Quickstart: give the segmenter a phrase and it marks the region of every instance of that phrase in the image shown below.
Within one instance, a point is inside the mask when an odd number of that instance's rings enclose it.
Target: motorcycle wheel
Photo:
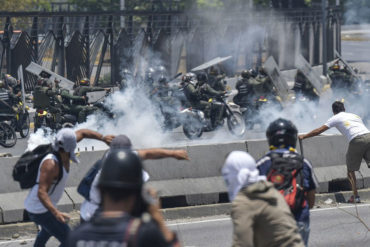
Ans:
[[[66,122],[62,124],[62,128],[73,128],[74,126],[75,125],[69,122]]]
[[[16,144],[17,140],[17,136],[15,131],[11,126],[6,123],[0,123],[0,144],[5,147],[9,148],[12,147]]]
[[[188,118],[186,122],[183,125],[183,131],[186,137],[191,140],[195,139],[200,138],[203,132],[203,126],[201,122],[198,118]]]
[[[34,118],[34,133],[36,133],[39,128],[41,128],[43,120],[44,119],[36,116]],[[35,114],[37,114],[36,112]]]
[[[230,116],[227,120],[228,129],[234,136],[241,137],[245,134],[246,128],[245,122],[241,113],[237,111],[233,111],[233,115]]]
[[[19,125],[20,129],[19,131],[22,138],[26,138],[28,136],[30,129],[30,120],[28,111],[24,111],[26,112],[23,114],[22,114]]]

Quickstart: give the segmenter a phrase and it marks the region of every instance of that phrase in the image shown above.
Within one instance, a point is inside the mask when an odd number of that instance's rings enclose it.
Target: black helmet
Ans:
[[[248,79],[250,76],[251,75],[249,70],[243,70],[241,73],[242,78]]]
[[[253,76],[255,78],[258,74],[258,72],[254,69],[250,69],[249,72],[252,78]]]
[[[276,120],[272,122],[271,122],[267,129],[266,134],[266,136],[268,140],[269,145],[278,148],[284,147],[287,148],[291,147],[295,148],[297,139],[297,132],[298,132],[296,127],[291,121],[284,119],[280,118]]]
[[[200,72],[202,73],[197,74],[197,80],[200,82],[206,82],[208,79],[207,74],[204,72]]]
[[[142,171],[142,163],[138,155],[127,149],[115,148],[108,151],[104,156],[102,160],[102,169],[101,174],[98,185],[101,188],[124,189],[137,190],[141,190],[143,184]]]
[[[129,75],[132,75],[131,71],[125,68],[125,70],[124,68],[122,72],[123,76]]]

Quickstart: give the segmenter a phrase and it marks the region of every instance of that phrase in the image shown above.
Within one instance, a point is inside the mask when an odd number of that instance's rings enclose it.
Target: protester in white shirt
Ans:
[[[69,173],[70,164],[70,160],[78,164],[79,162],[74,152],[78,142],[85,138],[99,140],[105,142],[108,146],[114,137],[113,135],[104,136],[97,132],[87,129],[83,129],[75,131],[68,128],[63,128],[58,132],[52,145],[54,152],[49,154],[44,157],[40,164],[38,173],[36,183],[31,189],[24,203],[25,207],[31,221],[35,222],[41,228],[35,240],[34,247],[45,246],[50,237],[53,236],[60,241],[60,246],[66,246],[66,239],[70,229],[67,223],[69,215],[60,211],[56,206],[63,194]],[[59,173],[62,173],[61,179],[58,182]],[[59,161],[57,156],[60,157]]]
[[[336,127],[341,134],[346,137],[349,143],[348,149],[346,155],[346,161],[349,181],[350,181],[353,193],[352,197],[347,201],[352,203],[354,202],[359,203],[361,201],[357,191],[355,171],[359,170],[363,158],[370,169],[370,131],[366,127],[360,117],[354,114],[345,112],[345,108],[342,102],[337,101],[332,104],[332,108],[334,115],[322,126],[306,134],[299,135],[299,139],[303,139],[315,136],[320,134],[332,127]]]

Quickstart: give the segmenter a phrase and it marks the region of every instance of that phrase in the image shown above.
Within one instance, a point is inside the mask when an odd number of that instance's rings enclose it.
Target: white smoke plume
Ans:
[[[188,141],[180,128],[174,131],[164,132],[161,127],[163,120],[159,108],[153,104],[144,91],[143,85],[138,81],[131,81],[125,91],[115,93],[106,99],[106,104],[115,115],[115,119],[110,119],[103,115],[96,114],[89,116],[86,122],[78,125],[75,129],[87,128],[99,131],[103,134],[127,134],[132,140],[134,147],[174,146],[203,143],[213,143],[226,142],[238,139],[227,132],[227,126],[210,134],[206,133],[199,141]],[[288,55],[294,59],[294,55],[300,51],[296,49],[292,51],[288,50],[289,44],[299,44],[295,46],[300,48],[298,31],[294,25],[287,25],[283,27],[281,23],[275,31],[275,36],[269,41],[275,44],[267,44],[267,34],[277,26],[272,25],[278,23],[279,17],[274,15],[264,16],[253,20],[252,8],[244,12],[244,18],[249,18],[248,25],[225,29],[223,24],[232,19],[233,12],[225,11],[222,15],[208,14],[203,15],[208,25],[215,27],[204,34],[207,39],[207,45],[204,49],[204,59],[201,63],[218,56],[224,56],[233,55],[233,61],[223,64],[226,70],[232,66],[236,67],[238,71],[256,66],[258,49],[266,50],[267,45],[274,45],[276,49],[283,49]],[[247,131],[245,138],[265,138],[265,130],[269,123],[280,117],[292,120],[297,126],[300,132],[308,131],[323,124],[332,116],[331,105],[335,98],[327,94],[321,96],[320,103],[304,102],[287,103],[283,110],[274,108],[264,110],[259,114],[263,122],[261,128],[256,127],[252,130]],[[143,33],[140,33],[130,53],[134,55],[134,65],[131,71],[138,76],[142,76],[144,71],[150,66],[154,67],[163,64],[159,55],[153,52],[147,47],[145,51],[142,47],[144,40]],[[100,142],[85,140],[78,145],[81,151],[90,150],[107,149],[106,145]],[[345,104],[348,111],[360,112],[360,116],[364,115],[363,111],[369,103],[368,98],[364,97],[356,106]],[[42,131],[32,135],[29,142],[31,146],[35,146],[41,140],[52,140],[52,135],[47,133],[45,138]],[[190,30],[188,36],[194,35],[194,30]],[[285,39],[279,39],[277,35],[284,36],[285,33]],[[264,51],[262,60],[267,59]],[[201,44],[193,43],[195,47]],[[188,55],[188,59],[193,59]]]

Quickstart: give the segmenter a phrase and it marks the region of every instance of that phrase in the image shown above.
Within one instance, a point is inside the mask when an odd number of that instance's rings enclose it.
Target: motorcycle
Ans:
[[[24,138],[25,138],[28,136],[30,128],[30,121],[29,112],[28,114],[29,107],[27,106],[25,106],[24,111],[22,110],[23,106],[23,103],[20,101],[17,106],[18,110],[19,109],[16,113],[14,117],[11,118],[10,123],[10,124],[16,132],[19,132],[21,137]]]
[[[77,118],[74,115],[65,113],[61,110],[61,105],[51,98],[50,101],[50,106],[43,109],[40,108],[36,109],[34,120],[34,132],[36,132],[39,128],[46,127],[47,127],[55,131],[56,131],[62,128],[70,128],[74,126],[77,122]]]
[[[23,138],[27,137],[29,133],[30,125],[29,112],[28,114],[29,107],[27,106],[26,105],[23,112],[23,104],[21,101],[15,106],[16,110],[12,107],[7,106],[8,110],[7,110],[0,114],[0,119],[1,121],[5,121],[15,130],[13,131],[19,132],[21,137]]]
[[[271,106],[272,102],[265,97],[263,96],[258,97],[260,98],[254,99],[256,100],[252,103],[241,104],[240,106],[240,110],[242,114],[245,124],[248,129],[253,129],[254,125],[257,124],[263,125],[263,121],[261,116],[260,115],[260,111],[267,108]]]
[[[9,148],[14,146],[16,144],[17,140],[16,132],[15,131],[10,125],[5,122],[0,122],[0,144],[1,146]]]
[[[183,109],[183,113],[185,118],[183,121],[183,131],[186,137],[190,139],[195,139],[200,137],[205,132],[209,132],[223,126],[225,117],[227,121],[227,125],[228,129],[232,135],[239,137],[243,136],[245,134],[246,128],[242,115],[239,110],[237,105],[233,103],[226,103],[225,100],[229,96],[225,96],[214,99],[211,97],[210,102],[217,101],[215,102],[224,105],[223,122],[217,124],[209,118],[206,118],[204,112],[200,110],[191,107],[184,110]]]

